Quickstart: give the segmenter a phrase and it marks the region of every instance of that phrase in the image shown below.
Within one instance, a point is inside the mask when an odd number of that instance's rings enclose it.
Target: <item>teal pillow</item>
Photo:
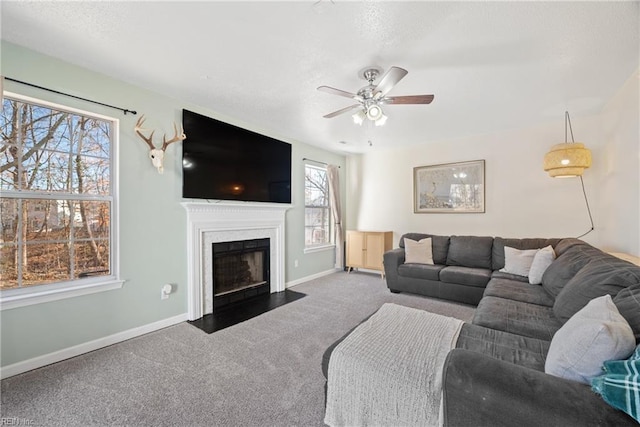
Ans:
[[[592,379],[592,389],[601,396],[610,405],[628,414],[640,423],[640,344],[628,360],[610,361],[605,362],[603,367],[605,374]]]

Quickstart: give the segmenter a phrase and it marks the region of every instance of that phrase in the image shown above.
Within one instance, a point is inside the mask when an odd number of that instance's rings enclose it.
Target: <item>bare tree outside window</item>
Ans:
[[[114,122],[105,119],[93,117],[7,97],[3,99],[3,108],[0,126],[2,141],[0,148],[0,289],[5,290],[77,280],[89,277],[111,274],[111,224],[113,201],[111,181],[111,157]]]
[[[309,247],[329,244],[331,240],[330,227],[330,216],[329,187],[326,169],[309,165],[305,165],[305,246]]]

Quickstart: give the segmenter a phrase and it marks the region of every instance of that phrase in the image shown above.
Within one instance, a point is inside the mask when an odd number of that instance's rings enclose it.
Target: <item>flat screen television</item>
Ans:
[[[230,200],[279,203],[291,203],[291,144],[263,135],[183,109],[183,126],[186,137],[182,147],[183,189],[182,194],[184,198]]]

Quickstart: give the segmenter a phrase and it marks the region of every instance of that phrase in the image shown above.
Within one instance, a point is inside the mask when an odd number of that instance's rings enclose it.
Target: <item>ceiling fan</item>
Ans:
[[[392,66],[382,77],[376,86],[374,83],[383,70],[377,67],[369,67],[364,69],[359,75],[368,81],[368,85],[363,87],[356,94],[327,86],[321,86],[317,88],[320,91],[353,99],[359,102],[358,103],[333,112],[322,117],[326,118],[330,118],[358,109],[358,111],[352,116],[356,124],[362,124],[365,118],[373,121],[378,127],[385,123],[387,118],[382,109],[382,105],[387,104],[430,104],[433,100],[435,95],[385,96],[401,79],[405,77],[408,71],[398,67]]]

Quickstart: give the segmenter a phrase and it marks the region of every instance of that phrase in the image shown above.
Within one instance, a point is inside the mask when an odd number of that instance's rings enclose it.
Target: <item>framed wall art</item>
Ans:
[[[485,160],[472,161],[415,167],[413,172],[414,196],[414,213],[485,213]]]

